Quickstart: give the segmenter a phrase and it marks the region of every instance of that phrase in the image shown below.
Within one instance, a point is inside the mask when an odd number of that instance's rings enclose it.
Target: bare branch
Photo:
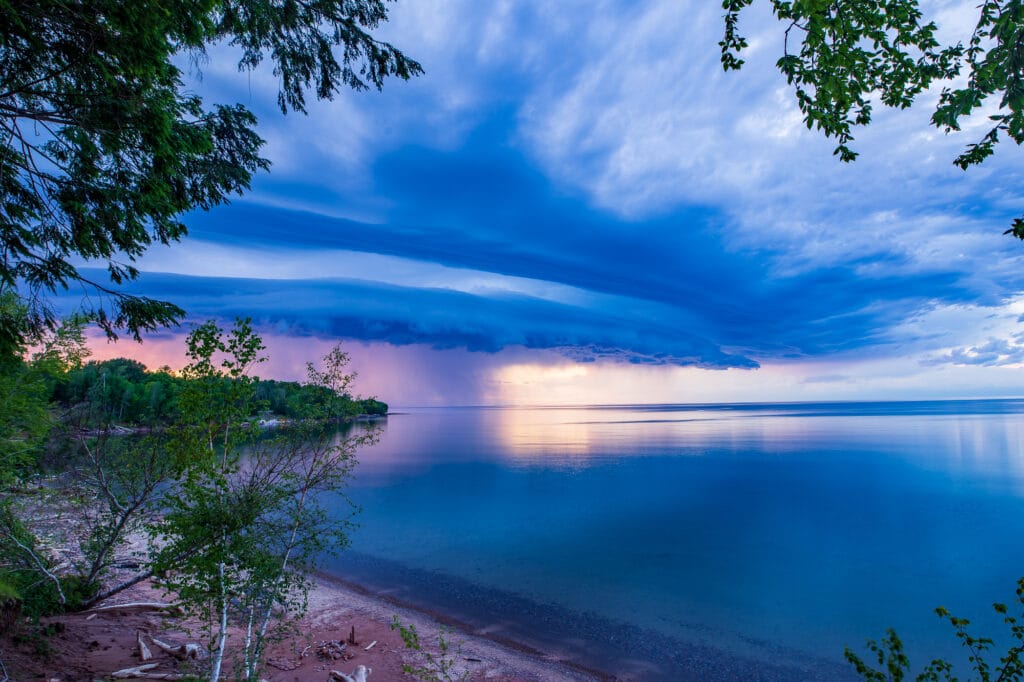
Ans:
[[[66,605],[67,601],[59,578],[47,568],[45,564],[35,551],[21,542],[14,534],[4,529],[0,529],[6,538],[13,543],[25,553],[32,561],[40,572],[49,580],[53,583],[58,594],[58,601],[62,606]]]

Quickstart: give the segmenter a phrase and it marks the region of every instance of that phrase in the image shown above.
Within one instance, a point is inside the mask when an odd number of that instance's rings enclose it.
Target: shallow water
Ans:
[[[932,611],[939,603],[975,622],[985,635],[1000,632],[989,604],[1010,599],[1024,564],[1024,401],[963,402],[557,408],[457,408],[404,410],[388,419],[379,444],[362,452],[350,497],[362,507],[351,550],[329,564],[328,570],[451,615],[477,628],[527,642],[618,674],[654,679],[693,679],[833,679],[850,673],[841,653],[895,626],[914,661],[961,656],[950,630]]]

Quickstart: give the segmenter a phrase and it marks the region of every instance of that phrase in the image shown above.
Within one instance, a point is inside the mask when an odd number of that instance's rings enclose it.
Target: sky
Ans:
[[[719,402],[997,397],[1024,395],[1024,244],[1001,234],[1023,210],[1021,149],[1006,142],[986,164],[963,173],[952,159],[985,129],[982,115],[951,136],[928,125],[938,87],[905,111],[876,109],[874,124],[856,133],[857,162],[844,165],[832,155],[833,142],[804,127],[791,90],[774,66],[783,49],[783,28],[760,2],[745,15],[741,27],[750,42],[743,71],[725,73],[718,62],[723,10],[708,0],[492,0],[399,0],[379,35],[422,63],[426,74],[409,82],[390,81],[381,92],[346,92],[329,102],[312,103],[306,116],[276,110],[277,79],[268,67],[241,73],[229,49],[214,48],[192,83],[208,102],[240,102],[257,113],[272,169],[231,205],[185,216],[191,235],[178,245],[154,248],[141,259],[136,291],[176,302],[189,312],[183,327],[149,336],[143,344],[94,342],[96,358],[131,355],[153,365],[181,365],[183,335],[194,321],[251,316],[268,342],[266,375],[296,380],[305,364],[342,339],[360,375],[358,390],[397,405]],[[922,2],[946,41],[969,38],[976,2]]]

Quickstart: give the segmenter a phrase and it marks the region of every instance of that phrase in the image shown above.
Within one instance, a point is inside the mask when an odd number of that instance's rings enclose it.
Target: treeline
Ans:
[[[272,415],[295,419],[302,418],[307,404],[324,401],[326,388],[292,381],[262,380],[257,384],[256,392],[257,399],[265,404],[268,411]],[[354,399],[344,394],[341,399],[349,403],[343,414],[347,418],[358,416],[385,416],[388,411],[388,405],[374,398]]]
[[[50,402],[65,413],[77,412],[82,426],[98,428],[111,424],[130,426],[151,426],[172,424],[179,419],[178,397],[188,380],[165,367],[151,372],[139,361],[123,358],[88,362],[51,378]],[[347,394],[335,396],[325,387],[293,381],[256,380],[254,409],[258,412],[248,416],[253,419],[268,418],[302,419],[308,416],[310,405],[319,405],[330,399],[336,401],[334,418],[344,420],[363,415],[386,416],[388,405],[373,398],[357,399]],[[237,379],[223,376],[218,380],[229,383]]]

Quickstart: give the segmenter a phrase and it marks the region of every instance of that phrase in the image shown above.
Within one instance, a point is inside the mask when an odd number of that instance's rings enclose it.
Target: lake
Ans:
[[[940,604],[975,623],[979,634],[1004,637],[990,604],[1011,601],[1024,559],[1024,400],[942,402],[582,407],[578,408],[404,408],[389,417],[377,445],[363,450],[349,497],[362,508],[350,549],[328,563],[328,572],[438,613],[477,631],[512,640],[624,677],[642,679],[852,679],[841,652],[896,628],[916,668],[938,655],[963,659],[950,627],[933,613]]]

